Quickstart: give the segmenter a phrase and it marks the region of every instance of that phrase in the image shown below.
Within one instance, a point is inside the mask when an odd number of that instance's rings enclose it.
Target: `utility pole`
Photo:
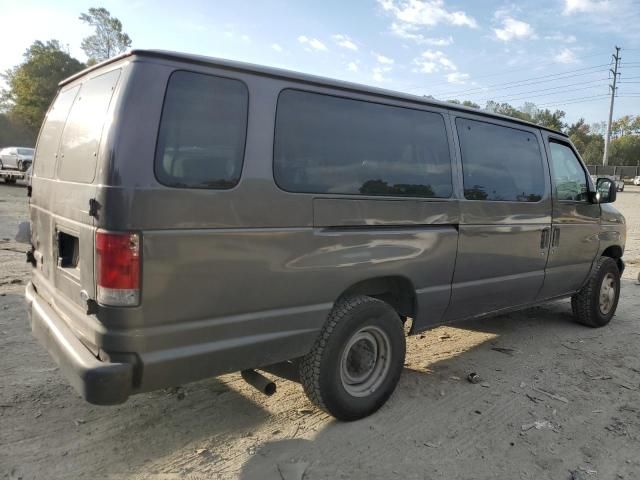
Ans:
[[[609,71],[613,73],[613,82],[609,86],[611,90],[611,94],[609,114],[606,134],[605,137],[603,161],[603,166],[608,165],[608,149],[610,141],[614,103],[616,92],[616,86],[618,75],[618,69],[620,58],[620,47],[615,46],[615,52],[612,56],[614,61],[614,68]]]

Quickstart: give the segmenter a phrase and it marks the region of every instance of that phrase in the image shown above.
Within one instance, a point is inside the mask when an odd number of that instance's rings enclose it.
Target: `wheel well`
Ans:
[[[624,265],[621,259],[623,252],[621,247],[617,245],[613,245],[608,247],[602,252],[602,256],[609,257],[615,260],[621,273],[624,269]]]
[[[405,277],[399,276],[387,276],[369,279],[356,283],[343,292],[340,298],[358,294],[370,296],[385,301],[393,307],[404,322],[407,317],[414,318],[417,308],[415,289],[411,281]]]

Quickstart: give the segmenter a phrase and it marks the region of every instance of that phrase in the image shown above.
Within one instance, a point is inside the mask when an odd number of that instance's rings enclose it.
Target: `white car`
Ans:
[[[0,170],[5,169],[10,169],[22,171],[26,171],[33,161],[34,149],[25,147],[7,147],[0,150]]]
[[[633,184],[637,186],[640,186],[640,176],[635,176],[633,180]]]

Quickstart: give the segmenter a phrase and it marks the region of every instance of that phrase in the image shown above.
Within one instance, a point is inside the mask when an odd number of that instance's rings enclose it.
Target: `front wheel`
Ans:
[[[571,299],[573,314],[577,322],[590,327],[601,327],[607,325],[615,314],[620,294],[620,272],[614,259],[607,257],[600,257],[586,285],[576,294]]]
[[[387,400],[396,388],[404,363],[406,344],[401,318],[389,304],[371,297],[361,295],[342,299],[334,307],[311,351],[300,361],[300,378],[306,394],[314,404],[340,420],[349,421],[360,419],[377,411]]]

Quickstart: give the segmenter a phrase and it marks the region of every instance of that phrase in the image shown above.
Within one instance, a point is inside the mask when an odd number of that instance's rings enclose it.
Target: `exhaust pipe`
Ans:
[[[276,384],[272,381],[254,370],[250,369],[248,370],[242,370],[241,373],[242,378],[249,384],[258,390],[262,393],[268,396],[273,395],[276,391]]]

